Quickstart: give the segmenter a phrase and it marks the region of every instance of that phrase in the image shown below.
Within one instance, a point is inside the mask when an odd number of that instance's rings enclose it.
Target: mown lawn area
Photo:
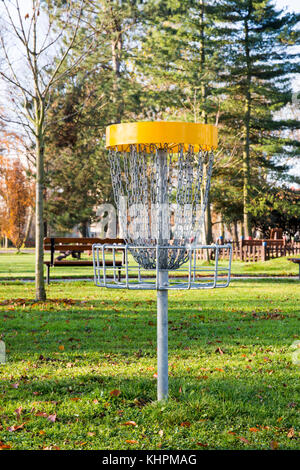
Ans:
[[[232,261],[232,274],[257,275],[257,274],[274,276],[281,275],[291,275],[298,276],[299,270],[299,266],[287,260],[288,256],[263,262],[249,263],[238,261]],[[35,268],[35,255],[32,253],[23,253],[17,254],[13,251],[7,254],[0,253],[0,280],[13,278],[18,279],[33,279]],[[51,278],[56,279],[69,277],[76,278],[93,278],[93,267],[53,267],[50,272]],[[220,266],[227,266],[228,261],[220,261]],[[93,259],[83,253],[82,259]],[[49,253],[45,254],[45,261],[50,259]],[[207,265],[207,263],[199,261],[199,265]],[[213,266],[213,262],[210,264]]]
[[[229,288],[203,291],[174,291],[169,294],[169,368],[170,396],[167,402],[156,403],[156,293],[149,291],[108,290],[97,288],[90,282],[53,283],[47,288],[48,300],[42,303],[34,303],[34,284],[2,282],[0,286],[0,313],[1,335],[7,346],[7,363],[0,365],[0,448],[17,449],[266,449],[300,449],[300,426],[299,367],[290,345],[300,338],[300,292],[298,280],[278,280],[233,281]]]

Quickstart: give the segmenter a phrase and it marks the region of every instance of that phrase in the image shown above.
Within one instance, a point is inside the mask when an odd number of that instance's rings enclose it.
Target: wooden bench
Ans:
[[[48,285],[50,282],[50,267],[83,266],[93,266],[93,260],[81,260],[80,257],[81,253],[86,251],[91,252],[92,250],[92,245],[96,243],[101,244],[123,244],[126,242],[122,239],[110,239],[88,238],[58,237],[46,237],[44,240],[44,251],[50,251],[50,261],[44,261],[44,263],[47,267],[47,272],[46,281]],[[115,265],[118,266],[118,278],[121,279],[121,268],[124,264],[124,250],[120,250],[123,254],[122,260],[115,260]],[[113,266],[113,261],[106,261],[106,266]],[[56,251],[62,254],[56,258],[54,256]],[[71,255],[73,259],[66,260],[66,257]],[[102,264],[101,260],[99,264]]]
[[[300,258],[288,258],[288,260],[293,262],[294,263],[298,264],[299,266],[299,281],[300,279]]]

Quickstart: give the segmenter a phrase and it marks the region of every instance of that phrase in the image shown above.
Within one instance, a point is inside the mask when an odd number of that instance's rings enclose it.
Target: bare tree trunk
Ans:
[[[238,232],[238,226],[237,221],[234,221],[233,225],[234,229],[234,241],[237,242],[239,241]]]
[[[26,225],[25,231],[24,238],[22,246],[25,247],[27,241],[29,236],[31,226],[33,215],[32,207],[29,207],[29,208]]]
[[[43,263],[44,259],[43,241],[44,235],[43,206],[44,180],[44,144],[42,130],[37,127],[36,132],[36,213],[35,211],[36,219],[36,230],[35,239],[36,261],[35,269],[36,289],[36,300],[42,301],[46,299],[46,296],[44,280],[44,267]]]
[[[122,38],[121,25],[117,19],[115,22],[115,28],[114,32],[115,34],[111,42],[112,52],[112,67],[114,75],[113,76],[113,101],[116,107],[116,119],[116,123],[120,123],[121,121],[124,109],[123,103],[123,99],[121,94],[120,85],[121,72],[120,69],[121,64],[122,42]]]
[[[89,237],[89,226],[87,221],[85,221],[81,223],[78,228],[82,237],[84,238]]]

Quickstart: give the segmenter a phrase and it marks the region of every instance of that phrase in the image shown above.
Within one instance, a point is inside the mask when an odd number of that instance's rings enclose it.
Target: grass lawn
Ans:
[[[298,275],[299,271],[299,266],[289,261],[286,256],[264,262],[250,263],[235,261],[232,264],[232,274],[254,275],[259,274],[275,276],[278,275]],[[8,254],[0,253],[0,280],[9,278],[26,279],[34,279],[35,263],[35,255],[31,253],[26,253],[16,254],[13,252]],[[78,278],[93,278],[93,267],[53,267],[50,272],[51,278],[63,278],[67,277]],[[45,261],[51,259],[48,252],[45,257]],[[227,262],[220,261],[220,265],[227,266]],[[83,255],[82,259],[88,259],[87,255]],[[207,264],[199,262],[199,264]]]
[[[25,449],[300,449],[300,427],[299,366],[292,361],[291,344],[300,338],[300,292],[298,280],[285,279],[277,281],[265,280],[233,281],[228,289],[197,291],[174,291],[169,294],[169,359],[170,399],[163,403],[156,402],[156,293],[152,291],[101,290],[88,282],[54,283],[47,289],[48,301],[34,304],[34,285],[3,281],[0,286],[0,319],[2,339],[6,342],[8,361],[0,366],[0,448]]]

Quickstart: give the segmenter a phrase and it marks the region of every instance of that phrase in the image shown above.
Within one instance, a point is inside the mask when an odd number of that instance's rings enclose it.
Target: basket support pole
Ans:
[[[168,393],[168,289],[158,289],[157,292],[157,367],[158,371],[157,384],[157,400],[163,400],[167,399]],[[163,285],[168,282],[168,272],[159,271],[159,285]]]
[[[168,256],[167,249],[163,249],[158,250],[158,270],[157,274],[158,278],[157,301],[157,397],[158,401],[167,399],[168,395],[168,292],[167,288],[168,282],[168,272],[166,269],[160,269],[160,262],[163,268]],[[157,237],[158,247],[163,247],[164,243],[165,233],[168,226],[168,222],[167,185],[167,152],[159,149],[158,154],[158,224],[157,228],[158,230]]]

